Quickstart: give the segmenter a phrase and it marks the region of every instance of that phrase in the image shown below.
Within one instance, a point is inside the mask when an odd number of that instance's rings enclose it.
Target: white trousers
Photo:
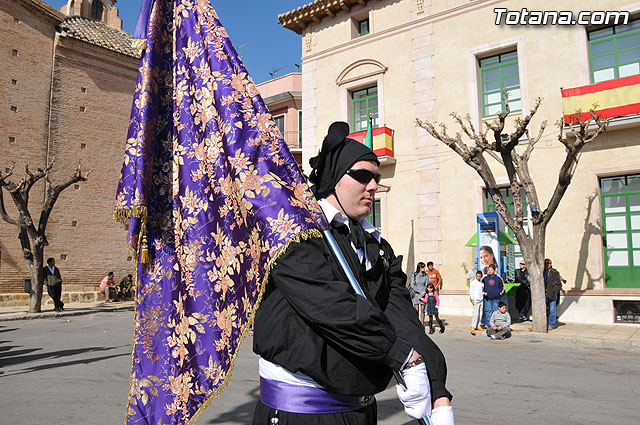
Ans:
[[[477,300],[474,302],[476,303],[472,305],[472,312],[471,327],[475,329],[476,328],[477,328],[479,324],[483,314],[483,300]]]

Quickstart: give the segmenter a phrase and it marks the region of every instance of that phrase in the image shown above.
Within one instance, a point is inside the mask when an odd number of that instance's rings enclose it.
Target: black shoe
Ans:
[[[429,333],[430,334],[431,334],[435,333],[435,329],[434,328],[430,328]]]
[[[445,327],[443,326],[441,326],[440,331],[441,334],[445,332]]]

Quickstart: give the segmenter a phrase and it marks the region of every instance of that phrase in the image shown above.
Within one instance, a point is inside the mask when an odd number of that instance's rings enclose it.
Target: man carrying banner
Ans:
[[[311,160],[313,191],[331,227],[332,233],[367,297],[357,296],[347,282],[346,277],[324,239],[312,238],[296,242],[276,261],[255,319],[254,351],[261,356],[259,367],[261,382],[260,399],[254,413],[253,424],[377,424],[375,394],[385,390],[394,371],[402,370],[408,388],[397,387],[398,395],[409,415],[415,418],[430,416],[434,425],[453,424],[452,396],[446,388],[446,363],[440,350],[426,335],[412,306],[401,265],[402,257],[396,257],[390,245],[367,220],[380,177],[378,159],[371,149],[354,140],[346,138],[349,130],[348,124],[339,122],[331,125],[319,155]]]

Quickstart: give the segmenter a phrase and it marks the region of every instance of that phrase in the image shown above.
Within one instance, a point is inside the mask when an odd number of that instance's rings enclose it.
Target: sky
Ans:
[[[212,0],[212,4],[216,10],[236,49],[241,53],[246,67],[254,80],[257,84],[272,78],[268,73],[285,66],[276,75],[281,76],[297,70],[294,64],[300,64],[301,50],[301,36],[292,31],[284,28],[277,23],[278,14],[293,10],[313,0]],[[135,27],[140,7],[141,0],[119,0],[116,4],[119,10],[119,15],[123,21],[123,30],[132,33]],[[67,0],[44,0],[58,9],[67,3]],[[241,49],[237,47],[247,42]]]

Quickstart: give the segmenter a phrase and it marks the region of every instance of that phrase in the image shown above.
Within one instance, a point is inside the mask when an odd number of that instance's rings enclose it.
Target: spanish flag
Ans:
[[[582,121],[590,118],[590,109],[597,104],[595,112],[603,118],[615,117],[640,113],[640,74],[627,77],[606,81],[581,87],[562,90],[564,119],[566,124],[573,123],[577,117]],[[579,118],[577,113],[579,109],[581,112]]]

